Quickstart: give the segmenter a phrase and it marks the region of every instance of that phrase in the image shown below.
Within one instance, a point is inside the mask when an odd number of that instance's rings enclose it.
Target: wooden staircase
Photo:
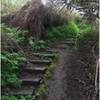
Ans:
[[[33,59],[27,58],[27,59],[21,67],[21,69],[19,71],[17,77],[18,75],[18,77],[22,82],[20,86],[16,87],[11,87],[8,89],[2,89],[2,93],[4,94],[8,93],[10,95],[16,95],[14,96],[18,95],[25,96],[29,95],[33,95],[34,94],[36,89],[39,85],[41,81],[43,78],[43,74],[46,72],[47,66],[51,64],[52,62],[49,58],[53,56],[54,53],[32,53],[34,52],[30,53],[33,54],[30,56],[33,56]],[[49,59],[40,59],[43,57],[47,57]],[[37,59],[34,59],[34,55],[36,58]]]
[[[52,62],[51,58],[55,57],[55,54],[57,54],[58,50],[56,49],[61,48],[66,49],[68,45],[75,45],[75,41],[73,40],[68,40],[64,41],[61,41],[56,44],[55,47],[51,48],[47,48],[46,51],[33,53],[34,52],[30,52],[29,54],[31,57],[27,58],[27,60],[23,62],[25,62],[24,65],[22,65],[21,69],[18,74],[19,79],[23,82],[22,83],[19,87],[14,88],[16,87],[11,87],[8,89],[2,89],[2,93],[5,93],[3,94],[7,93],[11,95],[19,95],[23,96],[32,95],[34,94],[36,89],[39,85],[41,81],[43,78],[43,74],[46,72],[47,66],[51,64]],[[28,53],[27,54],[28,56]]]

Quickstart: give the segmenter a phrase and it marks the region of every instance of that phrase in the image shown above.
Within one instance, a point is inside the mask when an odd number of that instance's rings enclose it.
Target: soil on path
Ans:
[[[68,58],[69,53],[65,50],[59,50],[59,60],[58,58],[57,66],[52,76],[52,79],[47,81],[48,89],[46,95],[46,99],[44,100],[73,100],[69,97],[71,96],[67,93],[67,89],[68,85],[67,87],[67,81],[66,76],[67,78],[67,72],[69,72],[69,70],[68,66],[69,62],[68,63],[69,59],[68,61],[69,57]]]

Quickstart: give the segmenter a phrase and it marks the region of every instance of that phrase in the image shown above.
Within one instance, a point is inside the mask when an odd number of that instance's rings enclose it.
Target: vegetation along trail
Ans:
[[[1,57],[1,99],[4,100],[99,100],[99,41],[99,0],[2,0],[1,15]]]

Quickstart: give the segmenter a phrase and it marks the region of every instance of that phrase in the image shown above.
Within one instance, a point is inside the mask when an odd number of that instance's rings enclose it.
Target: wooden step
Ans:
[[[41,80],[41,78],[33,78],[35,79],[29,78],[23,78],[22,80],[22,84],[27,85],[34,85],[35,86],[39,84]]]
[[[38,73],[33,72],[35,73],[31,72],[25,71],[24,70],[18,74],[20,75],[18,76],[21,81],[22,79],[22,84],[27,85],[38,85],[40,82],[42,78],[42,74]]]
[[[14,87],[10,88],[8,89],[10,90],[5,90],[4,94],[5,93],[8,93],[10,95],[19,95],[23,96],[32,95],[35,91],[35,87],[31,86],[21,85],[21,86],[13,88]]]
[[[38,72],[42,72],[46,71],[47,68],[45,67],[24,67],[24,68],[25,71],[29,71],[34,72],[34,71]]]
[[[55,46],[55,48],[64,49],[70,48],[67,46],[69,45],[63,44],[59,44]]]
[[[55,44],[57,44],[61,45],[59,44],[64,45],[64,44],[67,45],[71,46],[72,44],[72,46],[75,45],[75,41],[72,40],[68,41],[70,40],[66,41],[59,41]]]
[[[54,53],[58,53],[58,50],[57,50],[52,47],[48,47],[43,50],[39,51],[39,53],[50,53],[50,54]],[[37,51],[36,53],[38,53]]]
[[[45,53],[33,53],[33,55],[41,57],[51,57],[49,58],[55,57],[55,54]]]
[[[49,64],[53,61],[47,60],[29,60],[29,62],[33,63],[37,64],[35,63],[39,64],[42,63]]]
[[[26,85],[29,86],[31,85],[35,87],[39,85],[40,84],[41,78],[24,78],[20,79],[22,80],[22,85]]]
[[[28,87],[30,86],[27,87],[23,86],[21,87],[12,89],[10,93],[12,95],[32,95],[35,89],[34,87]]]
[[[65,41],[75,41],[77,39],[73,38],[69,38],[65,39]]]
[[[58,53],[58,50],[52,48],[48,48],[46,51],[46,52],[53,53]]]
[[[46,67],[47,64],[43,63],[38,63],[40,64],[36,63],[34,63],[28,62],[30,63],[26,63],[23,67],[24,69],[25,65],[27,67]]]
[[[57,42],[60,44],[75,44],[75,41],[59,41],[61,42]]]
[[[23,71],[24,70],[33,71],[38,71],[36,72],[41,71],[45,71],[47,67],[47,63],[34,63],[28,62],[30,63],[27,63],[23,65],[22,66]]]

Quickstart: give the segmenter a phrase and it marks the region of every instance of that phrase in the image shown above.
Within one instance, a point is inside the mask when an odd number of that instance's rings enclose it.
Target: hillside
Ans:
[[[83,17],[77,14],[77,16],[73,11],[71,14],[69,10],[63,10],[62,13],[59,12],[51,6],[45,6],[38,0],[33,0],[26,3],[21,9],[14,13],[11,13],[7,15],[3,15],[1,19],[1,99],[4,100],[99,100],[99,43],[99,35],[98,20],[95,21],[95,23],[91,23]]]

